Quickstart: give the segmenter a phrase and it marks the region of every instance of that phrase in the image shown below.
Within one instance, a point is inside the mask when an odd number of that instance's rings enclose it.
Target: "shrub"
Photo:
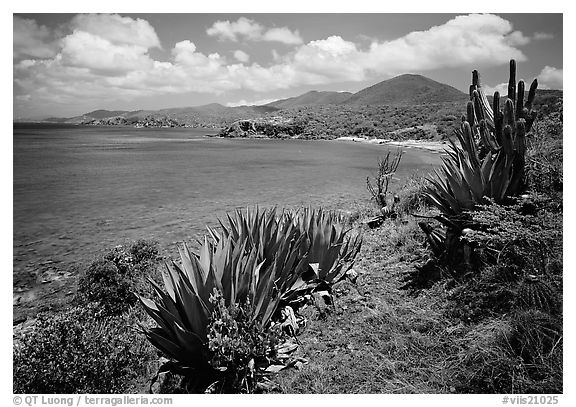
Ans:
[[[446,308],[446,314],[452,318],[457,318],[467,323],[477,323],[487,318],[503,315],[511,311],[515,304],[516,298],[515,283],[505,282],[501,280],[498,275],[494,273],[494,269],[490,269],[485,271],[475,278],[455,286],[448,294],[448,302]]]
[[[132,263],[139,264],[147,262],[153,262],[158,260],[159,253],[158,244],[157,242],[140,239],[135,242],[130,246],[129,251],[132,257]]]
[[[14,342],[13,357],[13,393],[127,393],[130,389],[130,381],[137,376],[146,373],[147,365],[153,355],[152,348],[142,339],[135,336],[132,327],[135,321],[132,315],[111,318],[105,321],[95,319],[94,315],[98,310],[96,305],[73,308],[63,313],[54,315],[40,314],[30,332]]]
[[[399,202],[395,207],[398,213],[403,214],[410,214],[423,211],[428,208],[428,202],[423,193],[427,185],[424,177],[418,174],[411,174],[405,182],[403,186],[398,189]]]
[[[372,176],[372,180],[367,176],[366,182],[367,188],[371,195],[378,209],[387,207],[388,203],[388,191],[391,180],[397,170],[403,155],[403,151],[399,149],[391,158],[391,150],[385,156],[378,159],[378,172]]]
[[[563,145],[562,134],[563,134],[561,114],[553,114],[536,123],[535,130],[533,136],[529,141],[527,155],[527,177],[529,185],[533,191],[543,193],[562,192],[563,188]]]
[[[149,277],[157,266],[159,253],[157,243],[143,240],[138,240],[129,247],[118,246],[106,253],[102,259],[95,260],[84,273],[79,276],[78,289],[76,300],[79,304],[94,302],[99,304],[99,315],[116,315],[122,313],[135,304],[137,300],[133,293],[149,293],[149,289],[143,285],[144,280]]]
[[[217,294],[210,299],[214,307],[208,329],[208,347],[211,353],[210,365],[216,369],[223,372],[223,376],[219,381],[217,388],[219,392],[250,393],[254,392],[256,384],[258,367],[267,365],[270,359],[275,357],[275,348],[279,344],[282,334],[279,330],[275,329],[264,330],[260,325],[251,320],[252,308],[251,303],[227,305],[221,295]]]
[[[479,210],[469,213],[477,228],[465,236],[466,241],[478,249],[474,250],[482,261],[495,265],[501,274],[505,274],[517,280],[527,275],[547,275],[553,278],[558,271],[552,265],[562,257],[562,215],[558,213],[554,200],[544,196],[533,194],[516,200],[514,205],[504,206],[495,204],[484,206]]]
[[[561,271],[555,266],[562,259],[562,218],[555,211],[551,199],[537,195],[531,195],[519,200],[514,205],[504,206],[495,204],[484,206],[469,214],[477,230],[470,231],[463,237],[468,245],[474,248],[473,261],[475,272],[453,289],[450,296],[451,302],[448,308],[448,313],[465,321],[478,321],[484,318],[509,312],[514,308],[533,308],[556,314],[561,311],[560,295],[556,289],[556,284],[561,282]]]
[[[136,302],[136,298],[132,293],[132,282],[129,275],[121,273],[117,266],[109,260],[101,259],[93,262],[85,273],[79,277],[77,300],[80,303],[85,303],[94,302],[99,304],[98,311],[98,315],[114,315],[122,313]]]

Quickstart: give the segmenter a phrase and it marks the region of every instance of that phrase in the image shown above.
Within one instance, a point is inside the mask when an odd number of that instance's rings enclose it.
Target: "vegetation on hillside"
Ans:
[[[513,62],[507,99],[484,96],[478,73],[474,71],[470,97],[463,122],[457,108],[450,112],[448,105],[395,108],[321,106],[289,110],[302,129],[356,125],[370,119],[368,128],[405,129],[408,123],[420,127],[445,117],[461,127],[438,174],[411,178],[395,192],[394,215],[383,217],[378,227],[370,228],[367,223],[387,201],[389,178],[400,163],[401,154],[380,160],[380,171],[368,188],[377,207],[366,199],[347,212],[303,207],[299,210],[251,209],[230,214],[194,246],[181,245],[179,260],[167,259],[162,266],[156,243],[144,241],[111,250],[81,274],[73,309],[58,313],[44,314],[16,329],[13,352],[15,393],[207,392],[364,393],[555,393],[563,392],[562,261],[563,174],[562,169],[562,100],[555,95],[538,100],[535,82],[526,93],[524,82],[516,83]]]

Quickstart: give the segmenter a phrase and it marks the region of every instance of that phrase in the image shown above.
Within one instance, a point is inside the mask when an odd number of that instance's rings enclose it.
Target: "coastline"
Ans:
[[[351,137],[347,136],[345,137],[341,137],[334,139],[335,141],[354,142],[358,142],[367,144],[388,145],[406,148],[419,148],[439,153],[443,153],[447,147],[447,143],[444,141],[435,141],[409,140],[397,141],[389,139],[370,139],[362,137]]]

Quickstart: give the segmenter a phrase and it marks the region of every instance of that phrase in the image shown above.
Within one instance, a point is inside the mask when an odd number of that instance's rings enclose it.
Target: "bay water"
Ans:
[[[14,124],[13,138],[13,250],[14,282],[28,280],[24,275],[35,276],[39,265],[88,263],[105,250],[138,239],[152,239],[158,241],[163,249],[172,251],[178,242],[194,240],[202,236],[206,224],[213,225],[228,212],[249,206],[272,207],[322,206],[347,211],[354,202],[367,201],[366,178],[375,172],[379,158],[395,147],[338,141],[277,140],[273,139],[224,139],[205,136],[215,134],[215,130],[182,128],[144,128]],[[415,171],[425,173],[439,163],[439,154],[421,149],[406,149],[394,182],[398,182]]]

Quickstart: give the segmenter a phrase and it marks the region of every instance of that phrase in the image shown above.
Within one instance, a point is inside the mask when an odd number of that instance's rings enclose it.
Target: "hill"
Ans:
[[[342,103],[350,97],[353,93],[347,92],[321,91],[311,91],[301,95],[285,99],[279,100],[269,103],[263,106],[278,108],[279,109],[283,109],[301,106],[336,104]]]
[[[96,119],[99,119],[113,117],[122,115],[126,113],[128,113],[128,111],[122,110],[108,111],[110,110],[97,110],[87,113],[85,113],[84,116],[89,117]]]
[[[206,105],[187,107],[168,108],[157,110],[118,111],[98,110],[70,118],[51,118],[50,121],[57,122],[75,124],[114,125],[142,125],[148,127],[168,126],[172,127],[181,126],[214,128],[227,126],[237,120],[257,117],[279,110],[271,106],[247,106],[229,107],[216,103]]]
[[[416,105],[432,103],[439,103],[461,101],[467,101],[468,95],[448,85],[430,79],[421,75],[409,74],[404,74],[388,80],[386,80],[364,89],[354,94],[342,103],[350,105]]]

